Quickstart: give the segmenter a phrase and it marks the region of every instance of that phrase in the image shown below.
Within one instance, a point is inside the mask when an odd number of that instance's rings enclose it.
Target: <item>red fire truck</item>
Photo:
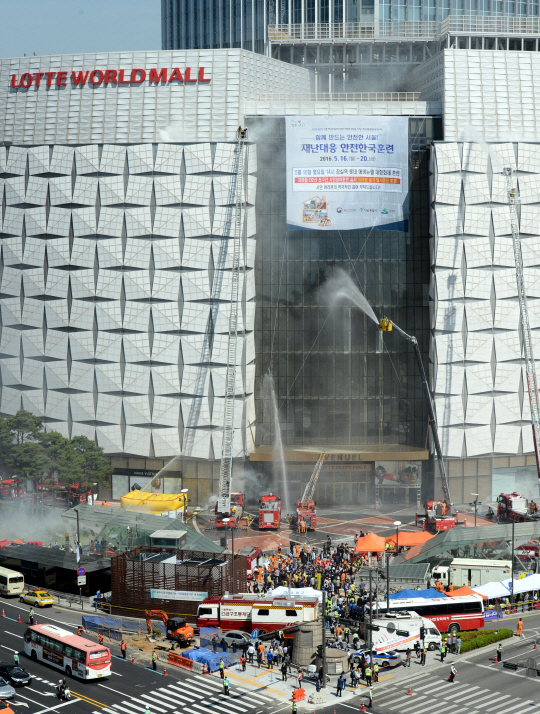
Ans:
[[[502,519],[507,520],[512,520],[516,522],[521,522],[539,519],[540,515],[537,509],[536,503],[531,501],[530,505],[526,498],[515,492],[508,494],[501,493],[497,498],[498,505],[497,516]]]
[[[240,630],[251,632],[256,628],[262,634],[280,630],[302,622],[308,622],[316,620],[318,611],[318,597],[306,598],[292,597],[290,600],[284,597],[276,597],[248,594],[238,594],[233,596],[215,596],[207,598],[199,604],[197,614],[197,627],[214,627],[221,628],[223,632],[230,630]]]
[[[458,513],[451,515],[449,511],[448,505],[445,501],[437,500],[428,501],[424,504],[425,510],[425,515],[422,521],[423,530],[438,532],[448,530],[456,527],[458,520]],[[421,518],[416,513],[416,525]]]
[[[243,513],[244,501],[244,495],[241,493],[231,493],[230,498],[230,513],[224,513],[218,512],[218,503],[216,503],[215,510],[215,524],[216,528],[226,528],[224,527],[234,528],[238,527],[241,518]],[[225,518],[231,519],[226,523],[222,520]]]
[[[261,496],[259,504],[259,520],[258,525],[259,529],[276,529],[280,527],[281,513],[281,500],[279,496],[272,494]]]

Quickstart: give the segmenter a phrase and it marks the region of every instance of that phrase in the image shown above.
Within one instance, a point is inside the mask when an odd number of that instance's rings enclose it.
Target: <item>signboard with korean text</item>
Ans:
[[[286,117],[287,213],[287,229],[344,230],[377,227],[387,230],[405,230],[408,211],[408,121],[407,117],[315,116]]]
[[[192,591],[181,591],[162,589],[150,589],[150,597],[155,599],[170,600],[179,600],[199,602],[208,597],[208,592]]]

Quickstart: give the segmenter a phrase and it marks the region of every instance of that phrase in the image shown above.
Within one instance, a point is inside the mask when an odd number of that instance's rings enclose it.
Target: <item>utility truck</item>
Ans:
[[[479,586],[494,581],[501,581],[511,577],[512,566],[511,561],[480,559],[455,558],[449,565],[440,565],[435,567],[432,571],[432,578],[437,581],[440,581],[445,587],[451,584],[457,587],[466,586]]]

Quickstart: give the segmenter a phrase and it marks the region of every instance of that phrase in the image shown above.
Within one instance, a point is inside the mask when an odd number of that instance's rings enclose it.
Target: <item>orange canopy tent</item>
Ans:
[[[398,542],[400,547],[410,547],[419,545],[434,537],[432,534],[424,531],[417,532],[399,531]],[[396,542],[396,534],[394,534],[385,538],[385,541],[390,544],[395,546]]]
[[[463,586],[463,587],[455,589],[447,594],[453,597],[476,595],[481,595],[483,599],[487,599],[487,596],[483,595],[477,591],[473,590],[467,586]]]
[[[381,552],[385,550],[385,540],[384,538],[373,533],[368,533],[366,536],[358,538],[355,547],[355,552],[364,553]]]

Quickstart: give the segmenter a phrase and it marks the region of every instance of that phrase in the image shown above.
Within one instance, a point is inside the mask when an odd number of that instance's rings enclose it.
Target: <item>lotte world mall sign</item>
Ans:
[[[165,84],[173,82],[186,83],[208,83],[212,80],[204,75],[204,67],[200,67],[192,72],[192,67],[186,67],[183,73],[179,68],[168,69],[168,68],[146,70],[141,68],[135,68],[131,70],[97,69],[83,71],[35,72],[31,73],[27,72],[20,75],[12,74],[10,87],[14,89],[27,89],[32,86],[38,88],[42,86],[68,87],[68,80],[71,87],[83,86],[114,85],[137,85],[146,81],[157,84]]]

